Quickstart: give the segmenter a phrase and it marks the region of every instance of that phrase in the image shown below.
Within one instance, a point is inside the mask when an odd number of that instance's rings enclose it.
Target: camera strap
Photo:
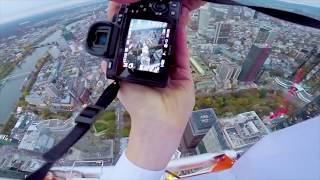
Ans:
[[[46,162],[41,168],[26,177],[26,180],[43,180],[46,175],[56,161],[63,157],[64,154],[68,152],[68,151],[76,142],[80,140],[83,135],[90,130],[91,126],[95,121],[98,115],[106,109],[116,97],[118,92],[120,88],[119,82],[115,82],[110,85],[104,91],[95,104],[96,105],[90,105],[83,109],[81,113],[77,116],[75,120],[76,124],[72,131],[62,140],[55,146],[43,155],[43,158]]]
[[[271,6],[269,7],[263,7],[251,5],[248,5],[244,3],[242,3],[236,0],[203,0],[205,1],[219,4],[228,5],[242,6],[247,7],[261,13],[280,19],[297,24],[314,28],[320,29],[320,21],[314,18],[313,18],[299,14],[292,12],[287,11],[273,8]]]

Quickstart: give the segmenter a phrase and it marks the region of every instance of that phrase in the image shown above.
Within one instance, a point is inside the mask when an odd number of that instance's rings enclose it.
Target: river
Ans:
[[[9,118],[12,111],[16,111],[13,108],[18,100],[21,96],[22,94],[20,90],[20,89],[24,83],[25,79],[28,75],[23,75],[25,76],[19,76],[19,78],[9,80],[2,86],[4,87],[0,87],[0,124],[4,124],[8,119]],[[9,76],[13,76],[33,71],[38,60],[40,58],[45,54],[50,47],[46,46],[45,47],[39,48],[34,50],[33,53],[25,57],[22,64],[14,69]],[[39,44],[46,44],[51,42],[55,42],[58,38],[61,38],[61,31],[59,30],[49,36],[43,41]]]

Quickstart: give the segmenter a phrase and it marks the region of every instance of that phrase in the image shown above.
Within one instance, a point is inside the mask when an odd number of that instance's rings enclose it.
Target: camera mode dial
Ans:
[[[153,11],[154,12],[159,15],[160,15],[167,12],[168,10],[168,4],[166,2],[160,1],[155,1],[152,5],[151,7]]]

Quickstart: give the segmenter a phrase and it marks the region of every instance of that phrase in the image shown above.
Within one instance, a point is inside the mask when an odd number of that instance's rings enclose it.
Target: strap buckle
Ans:
[[[94,105],[90,105],[88,106],[84,109],[82,111],[79,115],[75,120],[76,123],[82,123],[92,125],[95,121],[98,115],[101,111],[103,111],[105,110],[101,107]]]

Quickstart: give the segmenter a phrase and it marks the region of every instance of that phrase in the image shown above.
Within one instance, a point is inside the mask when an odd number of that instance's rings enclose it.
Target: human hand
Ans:
[[[175,52],[174,65],[171,72],[168,84],[166,88],[156,88],[123,82],[121,82],[121,86],[118,97],[131,116],[132,123],[128,148],[126,152],[128,159],[137,165],[143,168],[153,170],[159,170],[164,168],[169,161],[173,153],[177,148],[184,131],[185,127],[193,109],[195,101],[193,82],[189,62],[189,55],[187,45],[185,28],[187,24],[189,16],[189,11],[199,7],[204,2],[195,0],[184,0],[183,3],[182,13],[180,17],[180,21],[177,28],[175,43]],[[118,11],[122,3],[136,2],[138,0],[118,0],[109,2],[108,20],[112,19],[113,15]],[[106,69],[106,63],[103,68]]]

